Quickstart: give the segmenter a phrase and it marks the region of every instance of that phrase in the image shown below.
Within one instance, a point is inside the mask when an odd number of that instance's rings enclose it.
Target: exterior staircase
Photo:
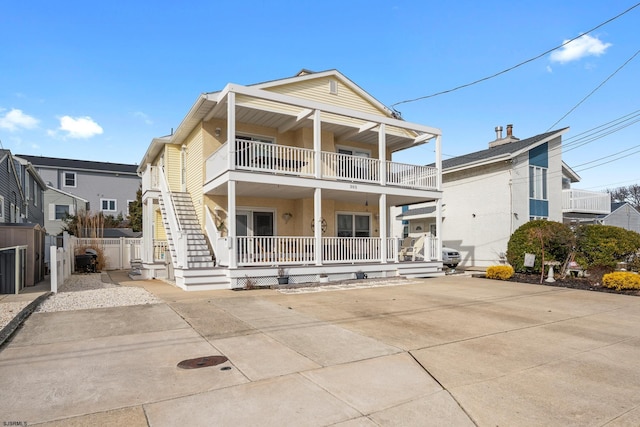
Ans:
[[[160,196],[159,205],[161,210],[164,228],[166,233],[173,266],[176,285],[184,290],[200,290],[229,289],[230,282],[226,269],[215,268],[215,262],[199,223],[190,195],[185,192],[173,192],[169,194],[174,203],[168,203]],[[186,267],[179,265],[177,253],[179,249],[168,222],[166,209],[171,209],[175,206],[175,213],[182,232],[186,237],[187,245]]]

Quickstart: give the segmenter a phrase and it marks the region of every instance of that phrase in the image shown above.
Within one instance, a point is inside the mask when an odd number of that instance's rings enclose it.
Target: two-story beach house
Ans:
[[[356,278],[358,272],[373,277],[443,275],[439,240],[427,240],[421,257],[410,262],[399,262],[399,239],[390,236],[390,207],[427,201],[441,206],[441,131],[435,128],[403,120],[357,85],[336,70],[315,73],[304,70],[293,77],[251,85],[228,84],[221,91],[201,94],[172,135],[153,139],[140,163],[139,172],[143,179],[143,274],[147,277],[170,276],[180,288],[189,290],[244,287],[276,284],[279,269],[293,283]],[[392,153],[429,142],[435,144],[434,166],[409,165],[392,161]]]
[[[443,171],[442,228],[441,236],[444,246],[460,251],[462,267],[484,267],[506,262],[507,243],[512,233],[523,224],[534,219],[545,219],[558,222],[573,223],[575,218],[594,218],[610,212],[610,198],[608,193],[571,189],[571,183],[579,182],[580,178],[562,159],[562,136],[569,128],[550,131],[521,140],[513,135],[513,125],[507,125],[506,136],[502,135],[502,126],[496,127],[496,139],[489,142],[489,148],[444,160],[442,164]],[[428,203],[393,209],[395,223],[393,235],[399,235],[426,232],[436,235],[435,204]]]
[[[14,155],[8,150],[0,150],[0,223],[29,223],[38,224],[42,227],[44,226],[43,195],[46,187],[41,177],[33,166],[29,162]]]

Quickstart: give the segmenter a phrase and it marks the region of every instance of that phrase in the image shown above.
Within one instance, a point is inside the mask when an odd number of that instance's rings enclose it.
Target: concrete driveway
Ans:
[[[461,276],[407,281],[405,285],[349,290],[286,294],[271,290],[187,293],[158,281],[128,282],[121,276],[123,286],[142,286],[164,300],[164,304],[33,314],[0,353],[0,421],[53,425],[264,425],[372,426],[376,425],[507,426],[640,426],[640,298],[552,287],[498,282]],[[175,367],[182,360],[211,355],[225,355],[229,361],[217,366],[188,370]]]

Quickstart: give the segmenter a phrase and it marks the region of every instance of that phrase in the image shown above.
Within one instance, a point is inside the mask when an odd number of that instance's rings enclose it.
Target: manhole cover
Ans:
[[[185,360],[178,363],[177,367],[184,369],[192,369],[201,368],[205,367],[218,365],[228,361],[228,358],[224,356],[208,356]]]

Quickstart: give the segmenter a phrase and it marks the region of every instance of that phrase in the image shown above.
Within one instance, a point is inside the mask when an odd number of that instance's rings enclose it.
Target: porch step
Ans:
[[[174,274],[176,285],[185,290],[190,291],[207,290],[230,289],[231,283],[226,269],[205,268],[201,269],[194,268],[186,270],[180,269],[176,269]]]
[[[432,262],[413,262],[399,263],[397,269],[400,276],[411,278],[438,277],[446,275],[440,262],[434,261]]]

